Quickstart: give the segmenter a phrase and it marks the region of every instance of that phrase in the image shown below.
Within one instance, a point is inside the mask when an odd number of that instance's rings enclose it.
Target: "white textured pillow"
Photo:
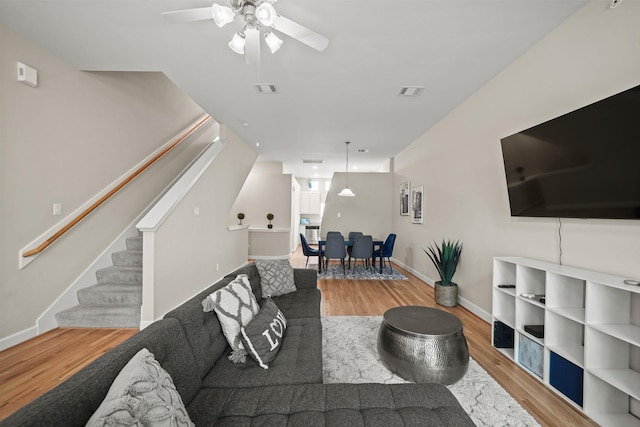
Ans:
[[[241,327],[247,325],[259,311],[260,308],[252,291],[248,277],[245,273],[237,276],[234,280],[224,287],[214,292],[205,299],[202,303],[204,311],[208,311],[215,310],[221,325],[224,334],[229,344],[233,350],[244,349],[239,336]]]
[[[298,290],[295,285],[293,269],[288,259],[280,259],[278,260],[256,260],[255,264],[259,272],[261,289],[263,297],[284,295]]]
[[[104,400],[85,426],[113,426],[117,425],[138,426],[194,426],[188,415],[182,400],[170,376],[155,359],[153,354],[145,348],[137,353],[120,372],[112,384]]]

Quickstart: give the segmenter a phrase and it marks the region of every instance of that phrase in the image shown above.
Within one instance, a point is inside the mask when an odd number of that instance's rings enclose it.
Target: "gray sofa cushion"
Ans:
[[[475,426],[448,388],[437,384],[307,384],[301,385],[257,387],[249,389],[228,389],[204,388],[187,409],[195,425],[240,426],[343,426],[347,427],[360,426],[445,426],[458,427]]]
[[[296,292],[271,298],[273,301],[283,313],[286,319],[301,318],[305,318],[309,317],[314,318],[320,318],[321,303],[321,291],[318,289],[300,289]]]
[[[253,359],[248,357],[245,364],[233,364],[227,357],[230,353],[229,347],[203,380],[204,387],[237,388],[271,385],[318,383],[322,383],[322,328],[320,319],[306,318],[304,319],[287,319],[287,328],[278,355],[269,365],[269,370],[262,369]]]
[[[147,348],[160,364],[170,375],[184,403],[188,406],[203,384],[195,367],[195,361],[186,340],[182,327],[175,319],[165,319],[152,324],[103,355],[50,391],[25,406],[3,421],[3,425],[12,426],[84,426],[102,402],[114,380],[122,369],[140,349]]]
[[[228,347],[227,341],[222,331],[221,325],[215,312],[204,312],[201,302],[206,298],[214,291],[223,287],[233,280],[233,278],[224,278],[168,313],[163,317],[177,319],[183,328],[188,342],[192,350],[196,360],[198,370],[202,379]]]

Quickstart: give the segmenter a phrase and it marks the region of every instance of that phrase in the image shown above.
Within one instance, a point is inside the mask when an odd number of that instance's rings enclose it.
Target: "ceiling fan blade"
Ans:
[[[329,41],[327,38],[283,16],[278,15],[273,25],[274,29],[287,35],[319,51],[325,50],[328,45]]]
[[[252,65],[260,65],[260,33],[258,29],[252,28],[254,29],[245,29],[245,60],[247,64]]]
[[[202,20],[213,19],[212,12],[212,7],[205,7],[201,8],[198,8],[182,10],[166,12],[162,12],[162,16],[169,21],[178,23],[187,22],[200,21]]]

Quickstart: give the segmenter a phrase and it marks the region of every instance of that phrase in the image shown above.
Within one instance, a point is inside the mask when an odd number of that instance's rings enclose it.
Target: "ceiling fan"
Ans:
[[[319,51],[323,51],[328,45],[329,39],[277,13],[272,5],[278,0],[229,0],[231,8],[214,3],[209,7],[196,8],[162,13],[163,17],[172,22],[189,22],[213,19],[217,26],[221,27],[233,21],[239,14],[245,23],[242,30],[235,33],[229,44],[230,49],[239,54],[244,54],[247,64],[259,64],[260,58],[260,31],[262,30],[265,41],[271,52],[275,53],[281,46],[283,41],[271,30],[275,30],[299,41]]]

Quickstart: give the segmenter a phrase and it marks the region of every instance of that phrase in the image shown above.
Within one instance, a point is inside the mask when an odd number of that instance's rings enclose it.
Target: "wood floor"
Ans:
[[[86,365],[135,333],[134,329],[57,329],[0,352],[0,420],[61,382]],[[462,307],[447,308],[438,307],[454,314],[462,320],[471,356],[529,412],[544,426],[598,426],[490,345],[490,325]],[[403,269],[393,266],[405,274],[410,279],[397,281],[353,280],[319,280],[318,285],[322,292],[322,316],[359,315],[381,315],[389,308],[404,305],[435,306],[432,288]],[[306,259],[299,250],[290,258],[293,267],[304,267]],[[318,267],[310,264],[309,268]]]

